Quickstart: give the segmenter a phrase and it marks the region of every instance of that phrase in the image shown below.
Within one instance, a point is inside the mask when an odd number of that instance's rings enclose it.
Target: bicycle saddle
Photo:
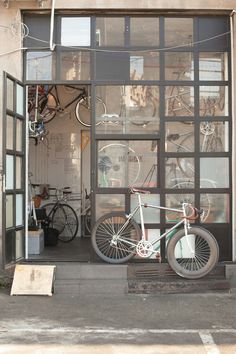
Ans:
[[[145,194],[150,194],[150,191],[138,189],[131,187],[130,188],[130,192],[134,194],[136,193]]]

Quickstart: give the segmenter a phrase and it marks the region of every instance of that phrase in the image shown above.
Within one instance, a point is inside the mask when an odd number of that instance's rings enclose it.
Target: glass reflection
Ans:
[[[167,194],[166,197],[166,207],[171,208],[177,209],[181,209],[182,202],[183,203],[190,203],[194,205],[194,194],[180,193],[182,194]],[[181,220],[181,214],[173,211],[166,211],[165,214],[167,223],[175,223]]]
[[[139,85],[130,85],[128,86],[98,86],[96,89],[96,97],[99,97],[106,106],[106,113],[100,116],[98,110],[100,106],[99,101],[96,102],[96,133],[135,133],[139,132],[143,134],[153,132],[151,133],[158,132],[159,128],[159,88],[155,86]]]
[[[224,86],[200,86],[200,115],[203,116],[227,116],[228,114],[228,87]]]
[[[165,89],[165,115],[168,116],[193,116],[194,112],[194,87],[186,86],[167,86]]]
[[[165,151],[168,152],[180,152],[178,153],[187,152],[194,152],[195,150],[194,137],[194,126],[193,122],[185,121],[187,122],[169,122],[165,124],[165,133],[166,131],[165,138]]]
[[[6,189],[13,189],[14,187],[14,156],[10,155],[7,155],[6,158]]]
[[[12,111],[14,110],[13,102],[14,96],[14,82],[12,80],[8,79],[7,80],[7,108]]]
[[[131,46],[158,46],[159,44],[159,18],[153,17],[135,17],[131,17],[130,20],[130,42]]]
[[[153,52],[131,52],[130,55],[130,79],[133,80],[158,80],[159,78],[159,71],[160,67],[159,58],[159,53]]]
[[[143,208],[143,214],[145,222],[146,223],[159,223],[160,221],[160,210],[153,208]],[[146,194],[142,195],[142,202],[145,203],[153,205],[160,205],[160,196],[156,194]],[[137,207],[138,203],[138,201],[137,196],[132,194],[131,197],[131,212]],[[141,221],[139,212],[137,212],[134,217],[136,221],[136,222],[140,223]]]
[[[14,227],[13,226],[13,195],[6,195],[6,228]]]
[[[6,124],[6,149],[8,149],[13,150],[14,146],[14,120],[12,116],[7,115]]]
[[[23,116],[24,112],[24,89],[21,85],[17,84],[16,86],[17,90],[17,95],[16,99],[17,97],[16,104],[16,112],[21,115]]]
[[[185,189],[194,188],[194,158],[190,158],[184,157],[180,156],[182,157],[172,158],[166,158],[165,163],[165,187],[167,188],[178,189]]]
[[[26,79],[29,80],[51,80],[55,78],[55,74],[54,55],[52,52],[41,51],[43,52],[28,52],[27,55],[26,62],[27,60]]]
[[[90,17],[63,17],[61,20],[61,45],[66,46],[90,46],[91,42],[90,37],[90,24],[91,20]]]
[[[98,160],[97,164],[98,168],[98,187],[106,188],[109,187],[117,188],[121,187],[136,186],[156,187],[157,185],[158,168],[157,161],[157,144],[155,144],[151,141],[139,141],[99,141],[98,148]]]
[[[124,46],[125,21],[124,18],[120,17],[111,17],[113,18],[105,17],[97,17],[96,20],[96,45],[99,46]]]
[[[192,52],[181,53],[179,52],[168,52],[170,53],[165,53],[165,79],[168,80],[193,80],[194,78],[194,65],[193,56]]]
[[[208,202],[208,208],[205,213],[205,216],[202,222],[207,223],[229,223],[230,219],[230,196],[227,194],[213,194],[207,193],[209,194],[201,194],[200,197],[200,207],[203,208],[206,203],[207,200]]]
[[[97,194],[96,197],[96,220],[105,214],[114,211],[125,211],[125,196],[120,194],[112,194],[108,193],[110,194]]]
[[[221,81],[228,80],[228,53],[201,52],[203,53],[199,53],[199,78],[200,80],[204,80],[211,81],[209,80]]]
[[[77,52],[73,51],[75,52],[63,52],[61,55],[61,79],[66,80],[89,80],[90,78],[90,53],[88,52]]]
[[[171,18],[165,18],[165,46],[169,46],[168,47],[172,46],[181,45],[192,46],[193,40],[193,19],[191,18],[173,18],[169,17]]]
[[[22,151],[23,143],[23,121],[19,119],[17,119],[16,122],[16,150],[18,151]]]
[[[201,123],[200,124],[200,151],[203,152],[225,152],[229,151],[229,141],[228,136],[229,138],[228,127],[228,122],[206,121]]]
[[[201,181],[205,180],[210,182],[208,183],[212,185],[212,188],[228,188],[229,186],[229,159],[227,158],[222,157],[212,158],[208,157],[204,158],[200,158],[200,177]]]
[[[22,230],[18,230],[17,232],[16,230],[16,259],[19,259],[24,257],[24,241],[23,232]]]

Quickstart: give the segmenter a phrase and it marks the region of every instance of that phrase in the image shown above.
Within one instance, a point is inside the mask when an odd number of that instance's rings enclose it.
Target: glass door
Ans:
[[[3,266],[14,263],[25,257],[25,172],[25,90],[23,84],[8,74],[4,72],[3,109],[3,213],[2,217],[3,231]]]

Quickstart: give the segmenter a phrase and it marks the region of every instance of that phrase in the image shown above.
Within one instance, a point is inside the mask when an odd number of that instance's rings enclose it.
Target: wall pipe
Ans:
[[[54,29],[54,18],[55,8],[55,4],[56,0],[52,0],[51,5],[52,3],[51,8],[51,12],[50,29],[50,49],[52,52],[55,48],[55,44],[53,43]]]

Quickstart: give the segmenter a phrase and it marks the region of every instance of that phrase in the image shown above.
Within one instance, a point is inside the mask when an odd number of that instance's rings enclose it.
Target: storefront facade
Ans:
[[[233,87],[234,67],[234,18],[233,7],[217,8],[217,4],[210,1],[191,8],[185,0],[181,8],[154,6],[152,0],[145,5],[145,10],[129,2],[113,8],[104,2],[102,10],[93,5],[78,9],[75,0],[67,10],[58,1],[53,18],[53,33],[52,28],[51,6],[45,2],[45,7],[39,10],[37,2],[20,3],[13,1],[8,8],[2,8],[6,18],[1,36],[15,37],[12,53],[0,56],[2,88],[1,114],[4,140],[2,148],[3,184],[1,233],[2,262],[4,266],[25,258],[25,232],[27,207],[24,192],[27,181],[27,125],[25,125],[26,99],[25,87],[36,85],[53,86],[77,85],[86,89],[91,98],[91,117],[83,117],[83,130],[89,131],[91,144],[90,179],[92,206],[92,223],[109,210],[120,210],[128,212],[135,207],[135,201],[129,193],[129,186],[147,189],[151,192],[145,201],[173,207],[184,201],[189,201],[205,211],[198,222],[214,234],[220,247],[220,261],[235,261],[234,242],[234,143],[234,91]],[[177,218],[164,212],[158,213],[151,212],[146,215],[146,231],[148,239],[170,228]],[[22,43],[19,21],[24,22]],[[165,255],[165,242],[161,247],[163,259]],[[13,56],[12,66],[8,60]],[[13,51],[23,46],[24,50]],[[49,183],[48,179],[40,182]]]

